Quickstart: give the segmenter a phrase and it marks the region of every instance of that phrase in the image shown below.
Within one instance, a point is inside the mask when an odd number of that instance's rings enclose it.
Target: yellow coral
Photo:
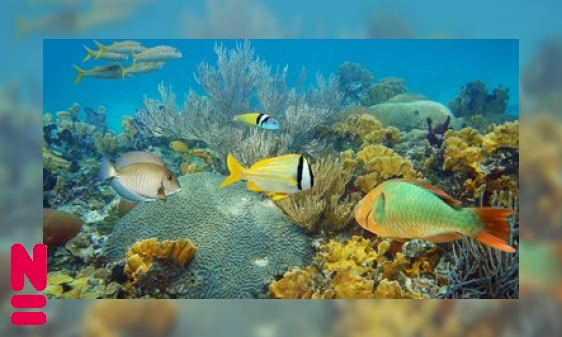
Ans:
[[[308,281],[312,274],[316,273],[313,267],[307,267],[304,271],[297,267],[293,270],[285,273],[281,280],[273,282],[269,287],[269,294],[272,299],[300,299],[304,297],[311,297],[312,293],[308,288]]]
[[[359,137],[363,142],[363,144],[373,144],[380,143],[384,141],[391,145],[393,145],[400,140],[400,132],[397,128],[391,127],[387,128],[383,128],[381,123],[376,118],[369,114],[363,114],[361,115],[352,115],[343,123],[336,124],[334,128],[336,132],[345,135],[350,135]]]
[[[357,156],[363,164],[364,171],[367,171],[367,175],[358,178],[356,182],[356,186],[366,193],[373,189],[378,184],[393,177],[414,178],[418,175],[410,162],[392,150],[382,145],[368,145],[358,152]]]
[[[99,153],[111,154],[111,153],[115,152],[117,145],[117,137],[113,133],[109,132],[106,133],[102,136],[100,132],[96,132],[93,136],[94,141],[94,145],[96,149]]]
[[[211,164],[212,162],[212,157],[210,152],[200,149],[193,149],[192,154],[195,156],[202,158],[207,164]]]
[[[350,268],[338,271],[330,283],[334,289],[336,299],[367,299],[374,298],[373,294],[374,282],[373,280],[362,277],[352,272]]]
[[[519,121],[513,122],[506,122],[505,124],[498,126],[494,125],[493,130],[485,135],[482,140],[482,147],[487,155],[491,155],[496,149],[500,147],[519,148]]]
[[[180,166],[180,170],[183,175],[188,174],[195,173],[197,170],[197,166],[195,163],[183,162]]]
[[[178,140],[177,140],[170,142],[169,146],[174,152],[182,154],[189,153],[190,151],[189,146],[183,142]]]
[[[172,259],[180,265],[184,266],[190,263],[194,256],[197,250],[190,240],[166,241],[158,242],[154,237],[134,244],[129,250],[126,255],[126,260],[125,273],[132,279],[137,280],[139,275],[144,274],[149,270],[152,264],[153,260],[164,259]]]

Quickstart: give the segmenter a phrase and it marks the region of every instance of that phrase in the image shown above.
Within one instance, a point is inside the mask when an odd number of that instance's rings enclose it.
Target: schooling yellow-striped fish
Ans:
[[[270,116],[266,114],[260,113],[248,113],[246,114],[238,115],[233,118],[234,121],[236,121],[259,127],[264,129],[275,130],[279,129],[280,125],[278,121]]]
[[[229,153],[227,157],[227,164],[230,174],[220,185],[219,189],[241,180],[246,180],[248,189],[252,191],[265,192],[268,196],[274,200],[278,200],[300,191],[312,188],[314,184],[314,179],[311,167],[307,160],[304,156],[297,154],[289,154],[277,157],[263,159],[255,163],[249,168],[245,168]]]
[[[361,227],[381,237],[406,238],[418,238],[433,242],[445,242],[459,239],[461,234],[471,237],[482,243],[506,252],[515,252],[514,248],[508,245],[510,227],[506,217],[517,213],[511,210],[492,208],[462,208],[460,201],[454,199],[438,188],[420,181],[398,179],[387,181],[379,185],[365,196],[356,207],[354,212],[355,218]]]
[[[144,201],[165,200],[167,196],[173,195],[182,189],[178,180],[159,157],[149,152],[134,151],[123,154],[116,162],[115,167],[110,163],[107,157],[103,156],[102,163],[98,176],[98,181],[104,181],[112,178],[111,185],[118,194],[123,198],[131,202]]]

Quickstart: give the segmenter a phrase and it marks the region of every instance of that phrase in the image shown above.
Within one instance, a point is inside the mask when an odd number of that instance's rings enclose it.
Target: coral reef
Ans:
[[[394,127],[383,128],[381,123],[374,117],[372,115],[366,114],[357,115],[353,114],[347,118],[344,122],[337,123],[333,126],[333,130],[342,138],[349,140],[359,140],[363,143],[352,147],[359,147],[368,144],[375,144],[382,143],[387,146],[391,147],[400,140],[401,135],[399,130]]]
[[[351,167],[357,167],[356,174],[357,178],[354,183],[357,188],[365,193],[369,192],[380,183],[393,177],[413,178],[417,177],[418,173],[414,169],[412,164],[406,159],[387,147],[380,145],[369,145],[364,147],[356,154],[351,150],[341,153],[340,155],[344,162],[344,165]]]
[[[361,103],[366,106],[370,106],[386,102],[388,100],[396,95],[403,94],[407,91],[405,79],[390,77],[388,78],[383,78],[373,85],[368,88],[366,92],[366,96],[362,97]]]
[[[155,237],[159,241],[168,240],[189,239],[197,248],[197,252],[187,271],[183,270],[172,283],[167,292],[182,298],[250,298],[263,296],[265,286],[271,283],[275,275],[279,275],[296,266],[304,266],[308,264],[311,252],[309,240],[299,228],[284,221],[273,203],[247,190],[243,183],[234,183],[230,189],[217,189],[224,176],[210,173],[195,173],[179,178],[183,190],[164,202],[143,203],[138,205],[115,225],[113,233],[106,242],[103,251],[104,256],[107,261],[117,262],[124,258],[129,247],[138,241]]]
[[[396,127],[402,131],[408,131],[415,128],[425,129],[428,116],[435,124],[444,123],[449,116],[454,119],[453,115],[447,107],[438,102],[426,100],[409,102],[395,102],[378,104],[370,107],[371,114],[385,126],[392,126]],[[453,126],[457,123],[453,120]]]
[[[367,89],[371,86],[373,79],[371,72],[364,68],[359,63],[345,62],[338,67],[339,83],[339,88],[343,95],[343,104],[356,104],[360,103],[362,98],[366,93]]]
[[[133,297],[148,295],[153,298],[158,298],[167,293],[167,288],[171,286],[173,281],[178,274],[184,272],[187,267],[193,258],[197,250],[193,244],[188,240],[165,241],[159,242],[154,238],[135,243],[129,250],[126,255],[124,272],[131,281],[125,287],[129,293],[129,297]]]
[[[59,271],[49,272],[47,279],[47,287],[44,291],[44,295],[49,299],[106,299],[122,297],[124,292],[123,287],[119,284],[110,280],[111,276],[109,271],[105,269],[95,269],[89,266],[79,272]]]
[[[84,221],[75,215],[51,209],[43,209],[43,243],[49,247],[61,246],[65,244],[79,233]]]
[[[409,247],[402,245],[403,252],[397,252],[390,241],[382,240],[372,241],[358,236],[354,236],[343,243],[333,239],[319,247],[313,265],[304,269],[296,268],[284,274],[283,278],[272,283],[269,288],[269,294],[271,298],[333,298],[337,299],[368,298],[424,298],[437,297],[441,289],[439,282],[445,282],[443,277],[434,271],[440,260],[434,244],[415,244]]]
[[[484,82],[480,80],[476,80],[465,85],[457,97],[449,102],[449,107],[455,116],[459,117],[479,115],[484,116],[496,114],[502,114],[505,112],[509,98],[509,89],[501,86],[501,85],[493,90],[492,93],[488,93],[488,90]]]
[[[309,190],[294,194],[285,199],[281,200],[275,202],[284,213],[288,221],[303,227],[312,232],[320,232],[326,234],[341,230],[346,227],[354,221],[353,212],[353,207],[359,199],[357,195],[350,196],[345,193],[353,173],[353,169],[345,167],[343,162],[330,156],[321,159],[312,166],[315,179],[315,185]]]

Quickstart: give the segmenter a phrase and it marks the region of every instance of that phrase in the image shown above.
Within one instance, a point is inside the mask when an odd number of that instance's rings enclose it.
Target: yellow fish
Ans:
[[[189,153],[190,151],[188,145],[181,141],[176,140],[171,142],[170,141],[169,147],[174,151],[177,153]]]
[[[311,167],[307,160],[304,156],[297,154],[289,154],[277,157],[263,159],[255,163],[249,168],[245,168],[229,153],[227,157],[227,164],[230,174],[220,185],[219,189],[241,180],[246,180],[248,189],[252,191],[264,192],[274,200],[278,200],[300,191],[310,189],[314,184],[314,179]]]
[[[264,129],[275,130],[279,129],[280,125],[278,121],[270,116],[266,114],[254,112],[255,113],[249,113],[235,116],[232,120],[259,127]]]
[[[406,238],[419,238],[433,242],[445,242],[460,239],[459,233],[473,238],[496,249],[508,252],[515,252],[514,248],[508,245],[510,227],[506,217],[517,213],[508,209],[488,208],[462,208],[460,201],[454,199],[438,188],[422,182],[411,180],[398,179],[384,182],[367,194],[356,207],[354,211],[355,218],[361,227],[381,237]]]
[[[77,76],[73,84],[75,85],[84,77],[89,77],[111,79],[115,79],[122,78],[122,74],[123,70],[122,66],[118,64],[113,64],[111,65],[103,66],[99,66],[94,68],[90,70],[84,70],[73,64],[73,66],[77,72]]]

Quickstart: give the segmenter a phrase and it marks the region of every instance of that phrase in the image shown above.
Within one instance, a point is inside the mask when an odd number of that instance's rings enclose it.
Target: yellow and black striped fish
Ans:
[[[255,126],[265,129],[271,130],[275,130],[279,129],[280,125],[278,121],[269,115],[261,113],[253,112],[255,113],[249,113],[235,116],[232,120]]]
[[[311,167],[308,161],[304,156],[297,154],[289,154],[277,157],[263,159],[255,163],[249,168],[245,168],[234,158],[232,154],[228,154],[227,160],[227,164],[230,174],[221,184],[218,188],[222,188],[240,180],[246,180],[248,189],[252,191],[264,192],[274,200],[278,200],[300,191],[312,188],[314,184],[314,179]]]

